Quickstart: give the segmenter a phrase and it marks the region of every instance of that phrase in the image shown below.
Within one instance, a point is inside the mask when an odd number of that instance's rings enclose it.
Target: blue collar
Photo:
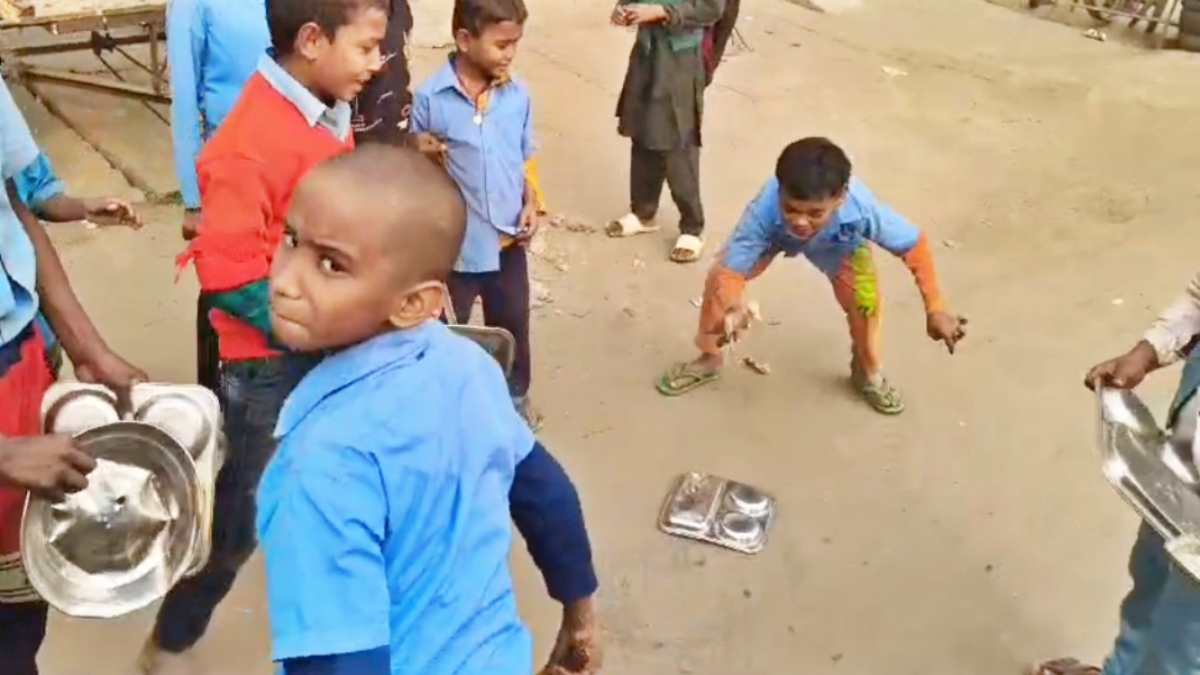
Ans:
[[[272,87],[296,107],[311,127],[322,125],[333,133],[339,140],[346,140],[351,130],[351,119],[352,113],[348,103],[340,101],[330,108],[278,64],[273,57],[271,49],[259,59],[257,70]]]
[[[280,413],[275,431],[275,437],[283,437],[292,431],[316,408],[326,399],[340,391],[382,370],[408,366],[420,360],[434,341],[448,335],[448,328],[437,320],[430,320],[411,329],[390,331],[331,355],[311,370],[289,396]]]
[[[454,60],[457,55],[452,53],[448,58],[447,63],[436,71],[429,77],[428,84],[434,94],[449,90],[455,90],[468,100],[471,100],[467,93],[463,88],[454,68]],[[513,80],[511,75],[500,80],[494,81],[486,91],[501,90]]]

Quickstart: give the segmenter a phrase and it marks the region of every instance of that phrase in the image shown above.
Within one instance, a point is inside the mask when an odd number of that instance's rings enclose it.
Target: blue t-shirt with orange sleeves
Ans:
[[[519,619],[508,563],[512,540],[508,498],[516,467],[535,446],[533,434],[513,408],[501,370],[482,349],[432,320],[412,329],[384,334],[330,356],[307,375],[286,402],[278,422],[279,449],[265,473],[258,492],[258,530],[265,556],[273,661],[288,663],[308,657],[369,654],[382,648],[390,651],[391,673],[433,675],[528,675],[533,672],[531,637]]]
[[[780,254],[789,257],[803,255],[826,275],[834,276],[844,260],[867,242],[871,242],[896,255],[902,256],[916,246],[921,237],[921,231],[901,215],[883,203],[858,179],[851,178],[844,203],[832,214],[829,223],[808,239],[797,237],[788,227],[781,212],[779,181],[773,176],[748,205],[722,253],[722,263],[734,272],[748,275],[760,259]]]

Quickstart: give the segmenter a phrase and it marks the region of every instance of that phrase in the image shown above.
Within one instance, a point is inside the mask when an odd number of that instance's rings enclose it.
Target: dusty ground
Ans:
[[[663,262],[669,234],[619,242],[588,234],[551,232],[549,246],[560,264],[543,266],[540,277],[553,296],[536,320],[537,394],[549,416],[544,438],[565,463],[582,491],[604,585],[601,598],[611,674],[1011,673],[1032,657],[1072,653],[1099,659],[1111,641],[1135,520],[1098,475],[1091,400],[1078,383],[1087,365],[1127,345],[1193,272],[1200,126],[1200,57],[1085,40],[1080,31],[989,3],[954,0],[871,0],[854,12],[823,16],[777,0],[746,0],[741,28],[752,49],[730,58],[708,96],[703,177],[713,241],[720,239],[771,169],[781,145],[805,134],[827,134],[851,149],[861,177],[939,240],[942,279],[954,306],[970,316],[972,332],[960,354],[950,358],[923,337],[919,300],[902,266],[885,262],[890,377],[908,394],[909,411],[899,419],[882,419],[854,400],[843,383],[848,359],[844,324],[823,280],[801,262],[780,263],[752,291],[776,324],[754,334],[748,349],[775,368],[770,378],[734,370],[720,385],[677,400],[662,399],[650,386],[662,368],[686,356],[704,267],[680,268]],[[544,179],[553,208],[598,225],[625,207],[626,145],[614,136],[612,110],[631,36],[606,26],[605,0],[530,0],[532,14],[520,66],[536,93]],[[66,225],[58,238],[78,291],[110,340],[160,379],[190,378],[193,281],[172,282],[177,213],[156,206],[148,231],[91,233]],[[672,475],[701,469],[755,483],[778,495],[780,513],[767,550],[752,558],[664,537],[652,524]],[[150,619],[146,614],[108,624],[56,619],[42,660],[48,675],[125,675]],[[98,97],[60,94],[63,108],[164,189],[171,189],[168,132],[138,107]],[[269,673],[260,569],[252,564],[199,651],[214,675]],[[95,194],[128,188],[72,135],[31,104],[38,133],[77,194]],[[524,611],[544,650],[558,619],[523,551],[513,556]],[[420,71],[437,64],[448,11],[417,0]],[[1164,405],[1174,376],[1151,381],[1146,396]]]

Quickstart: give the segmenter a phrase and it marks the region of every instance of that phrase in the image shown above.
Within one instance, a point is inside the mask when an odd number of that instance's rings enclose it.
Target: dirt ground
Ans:
[[[823,279],[801,261],[782,261],[751,289],[770,319],[745,348],[774,368],[768,378],[735,369],[719,385],[676,400],[663,399],[650,386],[663,367],[688,355],[704,265],[682,268],[664,262],[670,234],[614,242],[594,233],[550,231],[538,276],[546,303],[536,311],[536,394],[549,418],[543,440],[565,463],[582,492],[600,571],[607,672],[632,675],[1013,673],[1030,659],[1068,653],[1099,660],[1113,638],[1135,519],[1104,482],[1098,470],[1092,402],[1079,380],[1089,364],[1125,348],[1196,270],[1194,222],[1200,206],[1200,89],[1200,56],[1083,39],[1080,29],[978,0],[868,0],[855,11],[821,15],[778,0],[745,0],[740,27],[750,48],[733,53],[707,96],[703,185],[713,245],[726,234],[788,140],[826,134],[850,149],[860,176],[937,241],[941,276],[950,301],[971,319],[971,334],[953,358],[924,338],[919,298],[902,265],[885,260],[888,374],[907,396],[909,410],[896,420],[879,417],[853,398],[845,382],[849,355],[844,323]],[[626,208],[627,144],[615,137],[612,110],[632,35],[606,26],[606,0],[529,0],[532,13],[519,66],[535,93],[544,180],[552,209],[597,226]],[[192,375],[193,280],[172,283],[178,213],[172,207],[150,207],[151,225],[142,233],[55,228],[77,290],[110,341],[160,380],[187,381]],[[779,513],[766,551],[752,558],[666,537],[653,524],[670,479],[686,470],[710,471],[758,485],[778,496]],[[168,131],[138,106],[90,94],[56,92],[64,111],[163,191],[172,189]],[[55,618],[42,661],[48,675],[127,675],[151,614],[105,623]],[[251,564],[198,650],[211,675],[269,674],[261,569]],[[100,194],[131,189],[72,133],[30,101],[29,119],[76,194]],[[519,544],[513,559],[522,607],[544,653],[557,625],[557,613]],[[448,30],[448,1],[416,0],[418,71],[437,65]],[[1174,385],[1172,373],[1150,381],[1145,395],[1161,409]]]

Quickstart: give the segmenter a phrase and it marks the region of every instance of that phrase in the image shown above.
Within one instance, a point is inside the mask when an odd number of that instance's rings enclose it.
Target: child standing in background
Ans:
[[[630,191],[630,213],[610,223],[605,233],[616,238],[657,231],[656,218],[664,181],[680,213],[680,233],[668,257],[676,263],[698,262],[703,251],[704,216],[700,193],[700,155],[703,94],[710,77],[703,48],[706,29],[722,19],[726,0],[659,0],[633,4],[623,0],[613,9],[612,24],[637,27],[637,38],[630,55],[628,68],[617,106],[618,132],[631,140]]]
[[[708,275],[702,300],[696,343],[702,354],[695,360],[675,366],[658,381],[658,390],[665,395],[680,395],[717,379],[723,363],[721,345],[728,338],[726,325],[743,325],[747,308],[743,294],[747,283],[761,274],[780,253],[787,257],[803,255],[830,279],[835,297],[846,315],[852,344],[851,377],[856,390],[877,413],[898,414],[905,408],[900,393],[883,377],[879,340],[881,308],[871,243],[901,258],[912,273],[925,304],[927,335],[944,343],[951,352],[965,333],[966,319],[947,312],[939,290],[931,252],[925,234],[893,210],[877,201],[867,187],[851,176],[851,162],[842,149],[827,139],[811,136],[788,145],[777,160],[775,174],[749,204]]]
[[[417,89],[409,129],[415,134],[430,133],[446,144],[445,167],[463,194],[468,210],[466,237],[448,283],[453,310],[460,320],[468,321],[474,301],[481,298],[486,325],[509,330],[516,343],[510,387],[514,404],[535,431],[541,424],[541,416],[527,398],[531,381],[530,314],[530,288],[526,245],[536,232],[539,201],[535,181],[530,179],[533,156],[531,99],[524,83],[512,77],[510,70],[528,13],[522,0],[455,0],[452,25],[456,49],[448,62]]]

